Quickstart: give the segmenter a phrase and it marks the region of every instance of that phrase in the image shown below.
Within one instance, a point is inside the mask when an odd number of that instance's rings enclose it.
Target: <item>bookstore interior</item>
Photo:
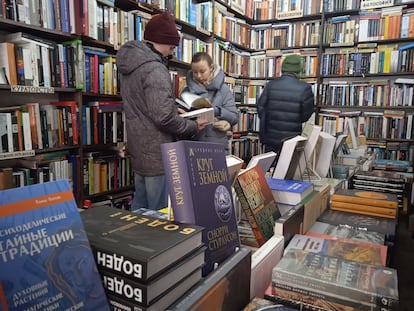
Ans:
[[[398,229],[405,226],[414,241],[413,191],[414,131],[414,1],[404,0],[181,0],[34,0],[30,1],[0,0],[0,310],[348,310],[406,310],[407,289],[399,286],[407,273],[395,268],[395,253],[399,246]],[[146,25],[153,15],[166,11],[174,16],[180,40],[168,67],[175,96],[185,105],[201,98],[181,97],[192,57],[197,52],[206,51],[225,72],[225,83],[233,93],[238,112],[238,123],[229,130],[229,150],[218,144],[185,140],[160,145],[169,193],[169,204],[162,210],[130,209],[135,188],[126,132],[126,120],[117,65],[117,51],[129,40],[143,40]],[[314,94],[315,112],[297,136],[284,140],[280,153],[266,152],[259,138],[260,121],[256,104],[267,82],[281,76],[282,61],[291,54],[300,55],[304,63],[300,78],[311,86]],[[202,101],[201,108],[214,119],[213,110]]]

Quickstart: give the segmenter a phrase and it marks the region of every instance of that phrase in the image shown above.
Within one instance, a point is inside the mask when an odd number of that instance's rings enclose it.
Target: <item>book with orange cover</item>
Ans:
[[[345,202],[337,201],[332,201],[330,207],[332,210],[347,211],[351,212],[358,213],[365,215],[380,216],[395,219],[397,216],[397,209],[393,208],[381,207],[370,205],[354,203]]]
[[[352,203],[368,205],[380,207],[392,208],[397,209],[398,207],[398,199],[395,194],[387,193],[383,193],[371,191],[365,191],[353,189],[338,189],[331,197],[331,201],[345,202]]]

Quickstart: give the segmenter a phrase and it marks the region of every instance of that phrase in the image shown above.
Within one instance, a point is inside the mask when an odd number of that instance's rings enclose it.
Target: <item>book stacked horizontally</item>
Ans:
[[[340,189],[331,196],[331,209],[348,212],[359,213],[365,215],[380,216],[390,218],[396,218],[398,213],[398,199],[396,195],[389,193],[382,193],[378,192],[353,189]]]
[[[272,192],[274,198],[277,203],[280,203],[294,205],[299,203],[310,194],[313,190],[313,184],[309,182],[301,181],[297,180],[277,179],[279,178],[266,177],[266,180]]]
[[[202,227],[170,221],[108,207],[103,206],[85,210],[81,215],[95,258],[109,302],[114,309],[131,310],[139,307],[140,310],[164,310],[183,295],[202,278],[202,267],[204,263],[205,248],[202,242]]]
[[[283,256],[273,269],[271,291],[266,291],[265,298],[280,302],[294,303],[302,307],[309,307],[313,310],[347,310],[351,311],[378,310],[398,310],[399,297],[397,271],[384,266],[384,246],[347,240],[316,237],[304,235],[295,235],[286,248]]]

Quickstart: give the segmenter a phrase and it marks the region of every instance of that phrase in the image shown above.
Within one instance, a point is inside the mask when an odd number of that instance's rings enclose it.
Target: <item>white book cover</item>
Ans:
[[[319,135],[317,146],[315,149],[316,158],[315,156],[315,170],[319,177],[327,177],[331,163],[332,156],[336,141],[336,138],[330,134],[322,131]]]
[[[181,116],[181,117],[193,119],[204,119],[208,120],[209,125],[210,124],[214,122],[214,108],[200,108],[202,109],[193,110],[179,115]]]
[[[264,175],[268,172],[277,155],[278,154],[272,151],[256,155],[253,156],[248,163],[246,167],[246,169],[248,169],[254,166],[258,165],[262,170]]]
[[[301,156],[301,152],[304,152],[304,147],[307,140],[304,136],[299,135],[283,142],[281,152],[276,166],[273,175],[274,178],[283,179],[287,178],[292,180],[294,176],[286,176],[292,174],[293,170],[293,175],[296,171]]]
[[[264,292],[271,282],[272,269],[279,261],[282,256],[284,249],[284,237],[281,235],[274,235],[252,254],[251,265],[251,279],[250,298],[257,297],[264,298]]]

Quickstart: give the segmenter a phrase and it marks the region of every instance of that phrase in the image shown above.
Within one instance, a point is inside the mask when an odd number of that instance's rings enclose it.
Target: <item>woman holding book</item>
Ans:
[[[213,63],[211,56],[205,52],[199,52],[193,55],[191,64],[191,68],[187,73],[187,84],[182,93],[187,92],[201,96],[208,99],[214,108],[215,122],[206,126],[203,130],[196,134],[193,139],[195,140],[222,143],[228,150],[228,137],[227,133],[238,121],[238,113],[233,94],[229,87],[225,84],[224,80],[225,76],[223,71],[218,65]]]

